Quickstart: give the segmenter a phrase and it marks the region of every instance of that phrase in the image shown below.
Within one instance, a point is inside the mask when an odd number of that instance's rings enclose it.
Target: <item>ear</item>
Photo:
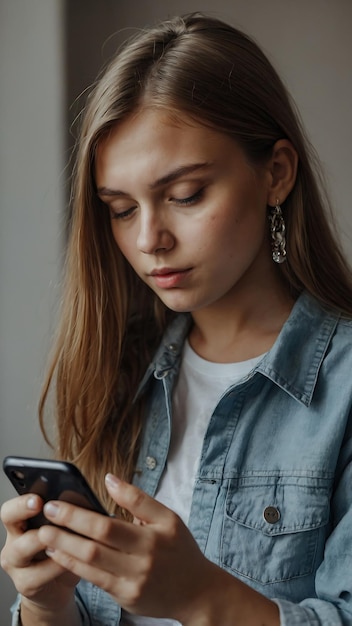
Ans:
[[[295,149],[289,140],[282,139],[277,141],[274,145],[271,157],[268,163],[268,168],[270,172],[270,185],[268,191],[267,204],[270,206],[275,206],[277,202],[283,203],[291,191],[296,181],[298,162],[298,156]]]

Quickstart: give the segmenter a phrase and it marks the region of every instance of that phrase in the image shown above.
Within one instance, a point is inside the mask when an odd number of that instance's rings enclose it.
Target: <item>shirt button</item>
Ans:
[[[155,371],[154,376],[157,380],[160,380],[167,377],[169,373],[169,372],[168,368],[167,370],[163,370],[159,372],[160,371]]]
[[[172,343],[168,345],[168,349],[172,352],[176,353],[178,348],[177,344]]]
[[[145,462],[146,463],[146,467],[150,470],[154,470],[157,464],[155,457],[147,456]]]
[[[269,506],[264,509],[263,515],[265,520],[270,524],[274,524],[278,522],[280,518],[280,512],[276,507],[272,506]]]

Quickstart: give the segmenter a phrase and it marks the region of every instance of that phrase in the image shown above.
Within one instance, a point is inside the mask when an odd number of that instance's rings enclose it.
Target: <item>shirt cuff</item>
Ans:
[[[299,604],[284,600],[278,599],[273,599],[279,608],[280,616],[280,626],[342,626],[346,623],[341,616],[341,614],[335,606],[329,602],[317,599],[303,600],[305,604],[315,605],[315,609],[310,606],[302,606],[303,603]]]
[[[11,626],[22,626],[21,618],[20,614],[21,608],[21,596],[19,595],[11,608],[12,617]],[[77,593],[75,598],[76,602],[81,618],[81,622],[82,626],[91,626],[91,622],[88,614],[83,603],[80,599]]]

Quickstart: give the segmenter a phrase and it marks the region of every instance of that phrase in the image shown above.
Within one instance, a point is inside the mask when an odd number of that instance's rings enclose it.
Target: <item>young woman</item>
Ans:
[[[9,533],[1,561],[20,593],[12,623],[27,626],[125,625],[242,626],[345,626],[352,623],[352,413],[352,293],[351,278],[326,216],[321,181],[315,170],[314,157],[283,85],[265,56],[246,35],[219,21],[196,14],[170,20],[138,35],[119,52],[89,98],[81,131],[73,198],[73,214],[61,326],[41,405],[41,421],[50,388],[56,388],[57,457],[76,462],[115,517],[107,518],[60,501],[44,505],[45,516],[56,525],[26,531],[26,521],[44,506],[37,496],[21,496],[3,505],[1,517]],[[49,557],[41,561],[35,556],[44,549]]]

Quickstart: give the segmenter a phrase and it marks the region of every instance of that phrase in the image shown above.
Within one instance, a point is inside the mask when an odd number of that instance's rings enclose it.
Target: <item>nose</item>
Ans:
[[[166,223],[165,217],[162,215],[162,211],[155,209],[144,209],[140,208],[140,218],[139,231],[137,241],[137,246],[140,251],[146,254],[154,254],[160,251],[167,251],[173,248],[175,240],[170,228]]]

